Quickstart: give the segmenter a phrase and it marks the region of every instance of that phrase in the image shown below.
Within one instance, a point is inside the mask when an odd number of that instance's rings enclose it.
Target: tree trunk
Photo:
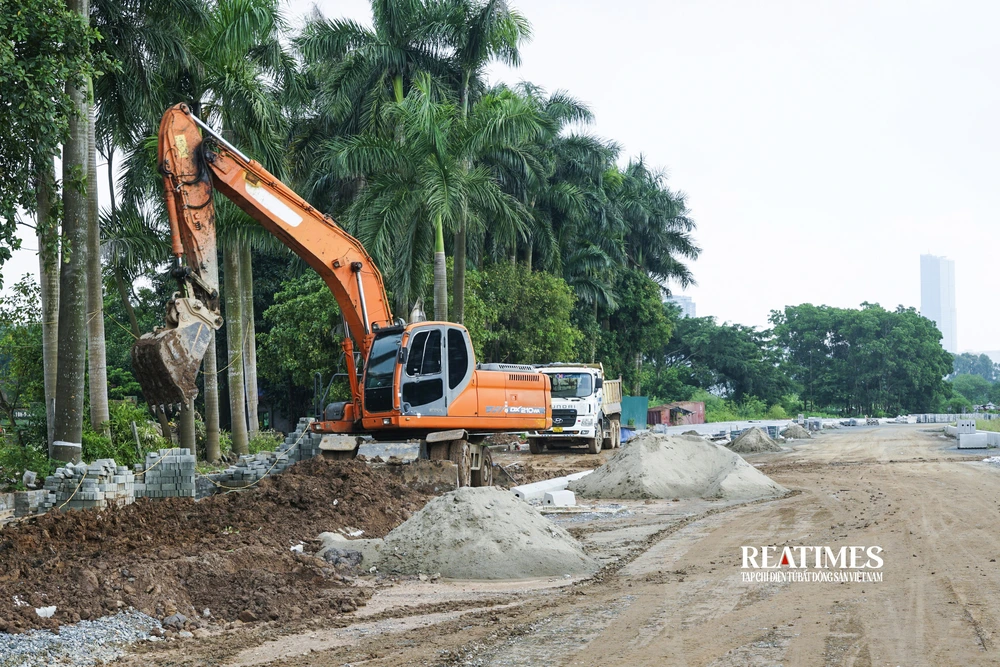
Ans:
[[[434,261],[434,317],[436,321],[447,321],[448,317],[446,265],[444,248],[443,225],[441,217],[439,214],[436,218],[436,239]]]
[[[100,225],[97,180],[98,180],[94,106],[90,103],[88,118],[87,208],[88,220],[87,243],[87,322],[89,389],[91,427],[98,433],[108,434],[110,425],[103,301],[103,283],[100,250]],[[89,94],[92,98],[92,87]]]
[[[141,336],[141,332],[137,320],[137,318],[129,297],[129,290],[126,284],[126,280],[120,269],[116,268],[114,272],[116,285],[118,290],[120,299],[128,317],[132,333],[137,338]]]
[[[177,419],[178,425],[179,446],[183,448],[188,448],[193,454],[197,455],[194,409],[193,400],[185,405]]]
[[[55,396],[55,426],[54,439],[49,457],[59,461],[79,461],[81,457],[87,338],[86,305],[88,214],[86,201],[88,156],[88,103],[86,87],[68,85],[67,91],[79,113],[69,119],[69,137],[63,149],[63,222],[62,265],[60,275],[58,333],[58,378]],[[68,0],[67,7],[85,17],[89,16],[89,0]]]
[[[205,409],[204,416],[206,431],[206,461],[213,463],[221,460],[219,413],[219,391],[217,373],[216,336],[213,330],[211,337],[211,341],[203,361],[204,386],[205,392]]]
[[[526,268],[526,272],[529,273],[532,271],[533,257],[533,239],[529,236],[527,240],[526,254],[525,259]]]
[[[122,267],[114,266],[114,276],[116,285],[122,305],[127,315],[133,335],[138,338],[141,334],[134,308],[129,297],[130,291]],[[117,217],[117,210],[114,171],[114,150],[109,147],[107,157],[108,182],[110,197],[110,207],[112,219]]]
[[[44,385],[47,426],[47,445],[51,447],[54,437],[55,393],[57,382],[59,287],[60,262],[59,257],[59,237],[55,219],[51,219],[51,211],[55,196],[54,171],[53,166],[50,162],[39,176],[36,229],[38,237],[42,318]]]
[[[228,349],[228,381],[231,416],[232,450],[238,454],[249,453],[245,403],[243,351],[244,339],[240,282],[239,249],[232,243],[227,243],[224,248],[225,282],[224,290]]]
[[[453,254],[454,258],[453,271],[453,284],[452,289],[454,310],[453,321],[460,324],[464,324],[464,307],[466,267],[466,255],[467,237],[466,222],[463,215],[460,228],[454,235],[454,243]]]
[[[258,386],[256,362],[255,319],[253,293],[252,262],[250,248],[248,243],[244,243],[241,248],[240,255],[240,279],[242,294],[242,315],[245,328],[244,361],[244,379],[247,402],[247,417],[249,437],[255,436],[260,429],[258,414]]]

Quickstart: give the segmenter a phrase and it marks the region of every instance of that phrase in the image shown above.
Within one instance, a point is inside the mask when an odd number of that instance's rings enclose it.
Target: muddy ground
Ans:
[[[781,499],[734,506],[708,501],[635,501],[554,516],[605,564],[595,577],[579,580],[559,578],[509,583],[362,578],[345,580],[345,588],[362,593],[367,603],[358,610],[221,626],[209,637],[140,646],[118,665],[358,665],[752,665],[997,665],[1000,639],[1000,530],[1000,469],[977,462],[984,454],[960,454],[941,436],[913,424],[827,432],[779,452],[746,457],[793,494]],[[878,545],[884,548],[883,582],[860,584],[824,583],[753,583],[741,581],[741,545]],[[524,457],[534,470],[571,470],[591,466],[594,457],[572,453]]]
[[[48,514],[4,527],[0,532],[0,626],[0,631],[15,632],[93,618],[130,606],[157,617],[179,612],[198,626],[215,627],[238,620],[288,621],[305,616],[329,616],[356,610],[370,595],[370,587],[356,585],[351,571],[336,568],[309,555],[317,546],[309,542],[324,530],[364,531],[364,536],[381,537],[425,504],[428,497],[404,487],[395,479],[360,462],[316,459],[298,465],[246,492],[220,495],[196,502],[192,499],[145,500],[112,509]],[[54,604],[58,609],[53,619],[40,619],[33,609]],[[304,541],[301,554],[290,550]]]

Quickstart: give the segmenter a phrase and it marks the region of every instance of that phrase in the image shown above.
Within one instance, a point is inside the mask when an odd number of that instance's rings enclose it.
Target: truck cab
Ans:
[[[620,443],[621,380],[608,381],[604,377],[603,365],[599,364],[550,364],[535,367],[543,374],[548,376],[551,386],[552,428],[529,432],[529,447],[532,453],[541,453],[545,447],[552,449],[581,445],[587,446],[590,453],[598,453],[603,448],[615,448]]]

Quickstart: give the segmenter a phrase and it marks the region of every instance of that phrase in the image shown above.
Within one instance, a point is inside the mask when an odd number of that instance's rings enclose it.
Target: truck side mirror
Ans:
[[[603,378],[596,378],[595,384],[595,388],[599,390],[600,389],[602,388],[603,384]]]
[[[408,348],[400,348],[398,353],[397,358],[399,364],[405,364],[408,358]]]

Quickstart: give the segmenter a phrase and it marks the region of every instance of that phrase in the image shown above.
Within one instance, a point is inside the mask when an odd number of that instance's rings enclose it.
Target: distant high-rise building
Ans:
[[[683,317],[696,317],[696,307],[695,303],[691,297],[682,295],[672,295],[666,298],[666,301],[673,303],[681,309]]]
[[[954,261],[946,258],[927,254],[921,256],[921,314],[935,322],[942,335],[942,345],[946,351],[957,354],[957,320]]]

